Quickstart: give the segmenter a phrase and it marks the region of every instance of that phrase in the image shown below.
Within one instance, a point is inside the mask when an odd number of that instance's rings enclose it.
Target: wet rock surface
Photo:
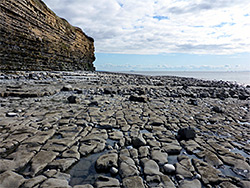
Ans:
[[[10,72],[1,74],[0,85],[0,187],[72,187],[76,188],[85,187],[190,187],[210,187],[214,188],[225,187],[249,187],[250,181],[250,132],[250,118],[249,88],[227,82],[205,81],[190,78],[168,77],[156,77],[97,72]]]

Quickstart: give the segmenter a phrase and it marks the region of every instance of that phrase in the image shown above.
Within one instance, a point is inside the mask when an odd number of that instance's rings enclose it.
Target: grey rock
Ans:
[[[117,165],[118,159],[118,154],[114,153],[108,153],[110,154],[105,154],[99,157],[96,162],[96,169],[100,171],[103,171],[108,170],[112,167],[118,167],[118,163]]]
[[[138,150],[134,148],[130,149],[129,148],[130,155],[133,159],[137,159],[138,157]]]
[[[168,162],[168,154],[160,151],[158,150],[153,150],[151,153],[151,155],[152,159],[156,161],[159,165],[163,165]]]
[[[250,186],[250,181],[242,180],[238,183],[240,187],[245,188],[249,188]]]
[[[72,166],[77,160],[74,158],[64,158],[66,159],[61,159],[55,160],[47,165],[49,166],[47,167],[54,169],[59,169],[64,172]]]
[[[32,188],[37,185],[41,183],[42,182],[48,178],[44,177],[46,176],[40,175],[38,176],[37,176],[33,178],[26,180],[23,186],[23,188]]]
[[[66,150],[66,151],[63,152],[62,157],[69,158],[74,158],[78,160],[80,159],[80,153],[78,151],[78,146],[72,146],[71,148]]]
[[[120,157],[119,161],[120,159],[119,174],[120,174],[122,178],[124,178],[132,176],[138,176],[139,174],[139,172],[136,166],[134,161],[130,157],[124,156],[120,156]]]
[[[173,143],[169,143],[165,144],[165,142],[162,148],[167,154],[168,152],[168,155],[176,155],[180,154],[180,153],[182,149],[182,148],[178,143],[174,142]]]
[[[139,176],[132,176],[134,177],[129,177],[125,178],[122,180],[124,188],[145,188],[144,184],[143,183],[143,179]]]
[[[218,167],[223,165],[223,163],[214,153],[210,152],[206,152],[204,160],[208,163],[213,166]]]
[[[200,181],[196,179],[195,180],[189,181],[190,180],[185,180],[181,181],[179,186],[177,187],[180,188],[201,188],[202,186]]]
[[[110,133],[109,134],[109,138],[115,140],[119,140],[123,138],[124,136],[122,132],[120,131],[114,131]]]
[[[70,188],[72,187],[68,185],[68,181],[66,180],[58,179],[54,178],[50,178],[48,179],[43,183],[42,183],[40,187],[43,188],[49,188],[47,187],[54,188],[60,188],[58,187],[63,188]]]
[[[31,173],[33,177],[42,170],[48,165],[48,163],[52,162],[56,157],[58,154],[58,153],[50,151],[45,151],[44,150],[40,151],[37,155],[35,155],[31,162]]]
[[[147,157],[149,154],[149,150],[147,146],[141,146],[139,149],[139,157],[142,158]]]
[[[160,185],[162,185],[162,187],[173,188],[177,187],[175,185],[170,178],[166,175],[160,175],[161,181]]]
[[[14,169],[15,165],[15,162],[12,160],[4,159],[0,159],[0,173],[5,172],[5,171]]]
[[[153,160],[148,160],[146,161],[145,161],[143,165],[144,167],[144,169],[143,170],[145,175],[152,175],[150,176],[154,175],[158,175],[156,174],[161,175],[162,173],[160,171],[158,164]]]
[[[0,174],[0,187],[3,188],[13,188],[11,187],[15,188],[20,186],[24,183],[25,179],[24,177],[12,171],[5,171],[4,173]]]
[[[67,180],[69,183],[71,176],[70,174],[60,172],[60,170],[58,170],[55,174],[50,177],[63,180]]]
[[[120,183],[118,179],[117,181],[117,179],[105,176],[98,176],[98,177],[95,183],[95,187],[98,188],[113,187],[120,187]]]
[[[95,188],[90,184],[86,184],[84,185],[76,185],[72,188]]]
[[[192,178],[193,176],[193,174],[184,166],[179,163],[177,163],[175,164],[176,168],[176,173],[186,178]]]
[[[132,145],[136,148],[140,148],[138,147],[145,146],[147,143],[145,139],[144,139],[142,134],[140,134],[136,137],[133,137],[132,140]]]
[[[208,164],[197,159],[193,159],[193,163],[195,167],[198,171],[198,172],[201,176],[202,181],[206,184],[211,184],[220,182],[226,180],[222,178],[219,175],[221,172]]]
[[[223,182],[218,185],[222,188],[237,188],[237,186],[229,182]]]

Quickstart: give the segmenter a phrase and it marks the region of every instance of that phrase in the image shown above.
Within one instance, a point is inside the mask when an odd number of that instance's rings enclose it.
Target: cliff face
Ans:
[[[90,37],[89,37],[79,28],[71,26],[66,20],[58,17],[40,0],[1,0],[0,5],[0,69],[5,70],[95,70],[93,63],[95,59],[94,52],[94,40]]]

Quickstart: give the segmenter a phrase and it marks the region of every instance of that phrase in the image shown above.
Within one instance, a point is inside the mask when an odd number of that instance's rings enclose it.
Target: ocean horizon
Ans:
[[[120,73],[133,74],[143,75],[152,76],[169,76],[186,77],[195,78],[205,80],[210,80],[221,81],[219,80],[226,81],[235,82],[242,85],[250,85],[250,71],[116,71]]]

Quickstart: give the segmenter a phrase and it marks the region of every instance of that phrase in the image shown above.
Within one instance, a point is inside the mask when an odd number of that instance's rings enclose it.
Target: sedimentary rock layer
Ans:
[[[154,188],[158,187],[167,188],[250,188],[250,183],[250,104],[250,88],[227,82],[219,81],[207,81],[190,78],[166,77],[156,77],[97,72],[77,71],[73,72],[39,71],[17,71],[8,74],[0,73],[0,187],[41,188],[53,187],[74,188],[82,187],[87,188]]]
[[[0,5],[0,69],[5,70],[94,70],[93,61],[95,60],[94,51],[94,40],[90,37],[89,37],[79,28],[71,26],[65,19],[60,18],[53,12],[40,0],[1,0]]]

